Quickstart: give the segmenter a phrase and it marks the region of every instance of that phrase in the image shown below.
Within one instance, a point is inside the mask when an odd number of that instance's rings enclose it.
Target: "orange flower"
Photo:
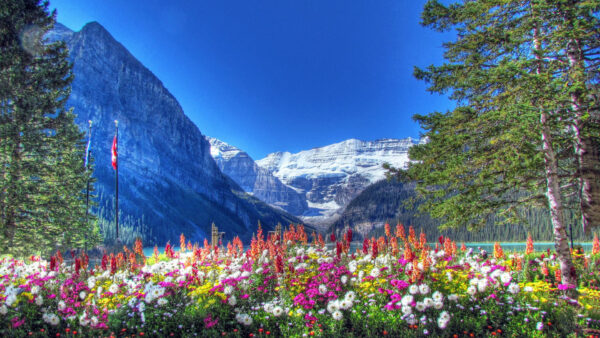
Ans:
[[[528,233],[528,236],[526,246],[526,252],[524,252],[528,255],[534,252],[534,243],[530,233]]]

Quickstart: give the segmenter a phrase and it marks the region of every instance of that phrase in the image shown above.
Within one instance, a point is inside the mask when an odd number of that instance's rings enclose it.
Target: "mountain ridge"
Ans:
[[[296,223],[298,219],[282,211],[271,208],[254,197],[245,195],[243,189],[221,172],[210,154],[210,146],[199,129],[186,115],[176,99],[153,73],[140,62],[98,22],[87,23],[78,33],[58,24],[46,38],[64,40],[68,46],[75,76],[67,106],[74,108],[77,123],[82,130],[87,130],[88,120],[93,120],[92,148],[95,159],[95,175],[99,199],[99,212],[106,216],[105,231],[110,231],[112,200],[114,193],[114,173],[110,165],[110,147],[114,133],[114,120],[119,120],[119,181],[121,220],[132,219],[136,225],[143,219],[145,224],[133,226],[129,240],[142,235],[147,244],[163,244],[168,240],[176,241],[181,232],[193,241],[202,241],[210,232],[210,224],[215,221],[220,229],[226,231],[227,239],[237,235],[248,241],[260,220],[267,231],[279,223]]]

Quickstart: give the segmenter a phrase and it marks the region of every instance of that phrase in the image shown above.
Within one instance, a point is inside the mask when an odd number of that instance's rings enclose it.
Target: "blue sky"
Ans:
[[[445,97],[429,94],[424,83],[412,78],[413,67],[441,63],[444,36],[419,26],[420,14],[425,1],[381,0],[377,1],[281,0],[200,1],[126,0],[51,0],[50,9],[57,9],[59,22],[78,32],[87,22],[97,21],[158,77],[181,104],[185,112],[204,134],[218,138],[246,151],[256,160],[274,151],[298,151],[326,145],[351,138],[366,139],[419,137],[419,127],[411,118],[413,114],[447,110],[452,105]]]

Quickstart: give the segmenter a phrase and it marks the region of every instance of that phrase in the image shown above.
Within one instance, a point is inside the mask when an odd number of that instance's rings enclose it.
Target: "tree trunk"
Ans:
[[[573,129],[575,136],[575,149],[578,165],[579,196],[582,222],[582,226],[585,233],[589,233],[592,227],[600,226],[600,158],[599,153],[600,141],[600,137],[589,130],[590,124],[595,123],[595,119],[594,112],[590,112],[585,96],[587,94],[580,91],[574,91],[570,94],[571,106],[575,115]],[[585,79],[580,79],[585,73],[585,68],[583,62],[583,52],[581,48],[581,44],[576,40],[572,40],[567,49],[567,54],[569,61],[569,70],[571,77],[577,82],[583,82],[586,88]]]
[[[541,130],[542,136],[542,147],[544,154],[544,163],[547,185],[547,195],[552,223],[555,242],[555,249],[559,261],[563,283],[569,285],[577,286],[577,276],[568,242],[568,239],[564,223],[563,207],[562,196],[560,188],[560,179],[558,175],[558,161],[553,146],[551,130],[548,124],[548,113],[542,109],[540,117]],[[541,51],[541,44],[538,27],[536,25],[533,32],[534,51]],[[540,54],[535,53],[535,57],[538,61],[537,66],[536,73],[540,75],[542,63]],[[576,292],[572,296],[578,297]]]
[[[542,127],[542,137],[544,156],[545,169],[547,182],[547,197],[549,205],[555,241],[555,248],[560,265],[561,272],[564,284],[577,286],[577,274],[572,259],[570,249],[568,243],[568,239],[564,223],[562,196],[560,190],[560,183],[558,175],[558,165],[555,152],[552,146],[552,138],[549,127],[547,123],[547,113],[542,113],[540,120]]]

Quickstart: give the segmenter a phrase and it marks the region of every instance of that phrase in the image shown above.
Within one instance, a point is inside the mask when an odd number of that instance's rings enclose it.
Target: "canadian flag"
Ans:
[[[117,136],[115,135],[113,140],[112,149],[112,153],[111,160],[113,169],[116,170],[117,168],[117,160],[118,156],[117,149]]]

